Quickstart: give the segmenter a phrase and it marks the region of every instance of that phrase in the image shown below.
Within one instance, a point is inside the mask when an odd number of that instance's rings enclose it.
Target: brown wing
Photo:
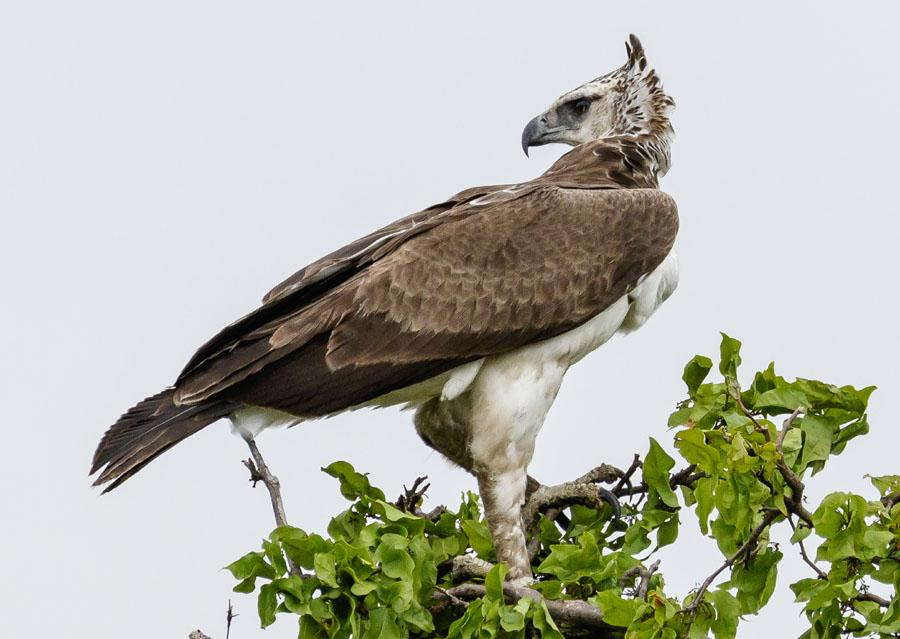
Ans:
[[[531,183],[478,196],[461,205],[441,210],[420,220],[427,228],[383,242],[362,266],[353,266],[344,278],[306,298],[291,284],[282,285],[261,309],[230,328],[201,350],[176,384],[176,402],[193,403],[214,398],[279,408],[300,415],[319,415],[348,407],[440,373],[464,362],[557,335],[578,325],[605,309],[661,262],[671,249],[678,228],[674,200],[656,189],[574,189]],[[328,277],[307,287],[322,287]]]
[[[507,185],[476,187],[463,191],[444,202],[398,220],[331,253],[298,271],[271,290],[263,297],[263,305],[223,329],[199,348],[186,365],[179,378],[179,383],[190,373],[205,363],[234,348],[236,344],[248,338],[253,339],[257,330],[268,331],[267,323],[280,321],[303,309],[320,297],[413,237],[445,221],[445,214],[466,215],[465,205],[470,201],[507,188]]]

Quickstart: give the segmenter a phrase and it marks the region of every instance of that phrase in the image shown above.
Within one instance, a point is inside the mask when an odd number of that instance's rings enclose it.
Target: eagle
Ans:
[[[388,225],[306,266],[270,291],[257,309],[227,326],[198,349],[171,387],[136,404],[106,431],[94,454],[91,473],[106,492],[120,485],[169,448],[223,417],[248,439],[265,428],[319,418],[362,407],[404,405],[414,409],[414,426],[425,443],[476,477],[498,560],[507,563],[511,581],[532,578],[521,513],[535,441],[569,367],[618,333],[631,332],[642,325],[677,287],[678,269],[673,247],[679,223],[675,201],[659,189],[658,179],[668,171],[673,130],[668,117],[675,103],[665,92],[637,37],[629,36],[626,64],[562,95],[523,128],[522,149],[559,142],[573,147],[536,179],[517,184],[474,187]]]

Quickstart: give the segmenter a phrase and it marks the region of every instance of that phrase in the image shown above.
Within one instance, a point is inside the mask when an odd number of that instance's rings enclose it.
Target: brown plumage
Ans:
[[[612,139],[581,145],[563,156],[539,178],[520,185],[474,188],[390,225],[306,267],[271,291],[260,308],[224,329],[196,352],[171,390],[138,404],[108,431],[95,452],[92,473],[107,465],[97,484],[117,479],[114,487],[177,442],[241,405],[266,406],[306,418],[331,414],[439,374],[465,362],[559,334],[596,315],[659,264],[671,248],[677,229],[676,207],[670,197],[655,189],[655,177],[628,169],[631,141]],[[146,423],[155,425],[151,434],[137,434]],[[459,263],[468,265],[463,273],[453,270]]]
[[[520,514],[527,470],[536,437],[568,367],[617,333],[639,328],[677,286],[677,262],[671,252],[679,224],[674,201],[658,189],[658,179],[669,167],[671,97],[666,96],[637,39],[631,36],[626,65],[566,94],[524,128],[522,148],[559,141],[575,146],[540,177],[521,184],[470,188],[442,203],[399,220],[307,266],[270,291],[259,308],[222,330],[195,353],[172,387],[139,403],[107,431],[95,453],[92,468],[97,484],[119,485],[164,451],[223,416],[236,423],[264,416],[315,418],[362,405],[412,402],[417,408],[414,424],[424,441],[476,475],[498,558],[509,565],[511,578],[526,579],[531,575]]]

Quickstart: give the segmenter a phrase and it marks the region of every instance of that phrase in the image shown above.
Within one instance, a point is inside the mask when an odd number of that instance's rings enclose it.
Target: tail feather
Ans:
[[[174,389],[169,388],[140,402],[125,413],[104,435],[94,454],[90,475],[102,471],[94,482],[95,486],[109,483],[103,492],[108,492],[128,479],[169,448],[230,412],[230,407],[224,403],[204,404],[189,406],[178,406],[173,402]]]

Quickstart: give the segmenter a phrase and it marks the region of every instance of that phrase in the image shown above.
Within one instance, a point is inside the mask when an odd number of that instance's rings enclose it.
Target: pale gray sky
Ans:
[[[252,308],[271,284],[348,240],[471,185],[525,180],[542,172],[564,149],[545,146],[526,159],[518,146],[521,127],[562,92],[623,63],[626,34],[636,31],[678,106],[672,171],[662,184],[679,202],[681,287],[642,331],[608,344],[571,371],[540,437],[532,472],[546,482],[561,481],[602,461],[624,465],[655,436],[672,450],[665,418],[682,395],[681,367],[696,352],[715,354],[720,329],[744,340],[747,372],[775,358],[782,373],[880,387],[872,401],[872,434],[854,444],[809,486],[812,497],[837,489],[866,490],[863,474],[897,472],[900,440],[889,409],[900,388],[896,251],[898,229],[895,178],[898,145],[897,10],[894,3],[672,2],[333,3],[207,1],[0,3],[0,283],[6,303],[1,319],[0,368],[6,448],[0,471],[4,579],[0,580],[0,636],[182,638],[194,627],[223,638],[225,602],[231,597],[240,613],[231,637],[292,638],[297,628],[286,620],[261,633],[252,597],[230,594],[232,579],[220,568],[257,544],[273,525],[266,495],[246,482],[245,446],[222,425],[207,429],[166,454],[112,495],[101,498],[85,475],[97,439],[122,410],[171,382],[194,349],[221,326]],[[387,410],[354,414],[262,436],[260,445],[283,482],[290,520],[306,529],[318,529],[345,504],[320,467],[336,459],[348,459],[391,494],[420,473],[432,476],[432,502],[453,502],[474,483],[417,441],[408,414]],[[685,593],[720,561],[713,541],[700,538],[693,515],[685,513],[686,535],[663,559],[670,591]],[[803,625],[786,583],[805,573],[793,557],[786,559],[773,605],[743,628],[740,636],[794,636]]]

